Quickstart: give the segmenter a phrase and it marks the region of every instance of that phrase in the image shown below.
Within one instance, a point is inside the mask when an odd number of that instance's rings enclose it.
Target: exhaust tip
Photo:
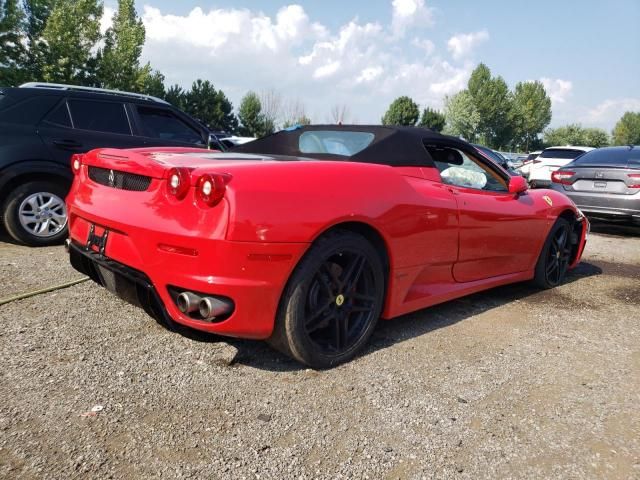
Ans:
[[[64,242],[64,247],[66,252],[69,253],[70,250],[71,240],[70,238],[66,238]]]
[[[211,297],[203,297],[199,303],[199,312],[202,318],[207,321],[212,321],[221,316],[229,314],[233,309],[233,302]]]
[[[191,292],[184,292],[177,296],[176,302],[178,309],[183,313],[187,314],[198,310],[200,300],[201,300],[199,296]]]
[[[199,305],[199,312],[201,316],[205,319],[211,319],[213,318],[211,314],[212,314],[213,306],[210,298],[206,297],[200,300]]]

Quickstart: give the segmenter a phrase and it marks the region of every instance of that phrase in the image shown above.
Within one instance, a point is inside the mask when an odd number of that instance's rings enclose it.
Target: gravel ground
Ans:
[[[0,477],[7,478],[587,478],[640,478],[640,230],[595,226],[582,263],[562,287],[541,293],[523,285],[503,287],[457,300],[379,325],[369,349],[356,360],[327,372],[305,370],[260,342],[229,340],[212,337],[189,338],[165,330],[137,308],[129,306],[90,282],[0,306],[0,362]],[[68,265],[62,247],[28,249],[0,242],[0,298],[79,277]]]

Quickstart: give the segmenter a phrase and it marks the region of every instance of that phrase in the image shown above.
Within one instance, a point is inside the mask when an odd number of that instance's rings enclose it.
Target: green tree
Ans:
[[[471,142],[477,141],[478,129],[480,122],[480,115],[474,103],[472,96],[466,89],[450,97],[445,97],[445,112],[446,124],[443,132],[452,135],[462,137]]]
[[[242,98],[238,114],[238,118],[241,125],[240,132],[243,136],[261,136],[265,126],[265,118],[262,112],[262,108],[260,100],[257,94],[251,91]]]
[[[511,119],[514,134],[513,147],[522,149],[527,152],[539,144],[539,136],[549,124],[551,120],[551,101],[540,81],[533,82],[521,82],[516,85],[513,97],[513,106]]]
[[[490,69],[481,62],[472,73],[468,82],[468,91],[480,116],[478,127],[478,134],[482,142],[493,148],[502,148],[510,142],[512,135],[512,125],[510,121],[512,106],[512,96],[506,83],[502,77],[492,77]]]
[[[631,112],[629,111],[624,113],[615,126],[612,133],[613,137],[613,144],[618,145],[640,145],[640,112]]]
[[[0,85],[9,86],[15,85],[21,81],[20,67],[25,54],[25,50],[22,41],[22,36],[24,24],[24,15],[18,4],[18,0],[0,0]]]
[[[402,96],[395,99],[390,105],[388,109],[382,118],[382,125],[393,125],[414,126],[418,120],[420,114],[418,106],[409,96]]]
[[[420,120],[418,124],[421,127],[429,128],[437,132],[441,132],[445,125],[446,119],[444,114],[428,107],[423,110]]]
[[[233,113],[233,106],[222,91],[216,90],[212,84],[207,80],[198,79],[192,84],[192,88],[185,95],[185,110],[194,117],[212,129],[217,130],[224,130],[232,133],[237,131],[238,125],[237,119]]]
[[[164,98],[168,102],[178,108],[184,110],[186,101],[185,96],[185,91],[179,85],[175,84],[165,91]]]
[[[112,26],[105,32],[104,47],[100,53],[98,68],[98,79],[101,87],[132,91],[141,91],[146,90],[153,74],[149,65],[141,68],[139,62],[145,39],[145,28],[138,16],[135,9],[134,0],[119,0],[118,8],[113,17]]]
[[[610,145],[610,138],[608,134],[605,130],[597,128],[585,128],[584,131],[584,145],[596,148],[598,148]]]
[[[94,0],[57,0],[42,32],[42,39],[46,45],[45,62],[42,73],[43,80],[53,82],[87,84],[93,84],[96,79],[97,60],[94,53],[94,48],[101,36],[99,26],[103,10],[102,4]]]
[[[43,34],[45,27],[54,7],[58,0],[22,0],[25,17],[25,29],[23,41],[28,51],[24,58],[21,68],[23,77],[22,81],[42,81],[44,67],[47,61],[48,46],[46,42],[43,38]]]
[[[546,146],[582,145],[585,143],[585,133],[583,128],[578,124],[570,124],[565,126],[549,129],[544,132],[544,142]]]

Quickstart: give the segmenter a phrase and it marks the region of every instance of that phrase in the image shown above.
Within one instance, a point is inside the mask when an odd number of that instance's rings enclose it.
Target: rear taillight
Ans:
[[[574,183],[569,180],[574,176],[575,172],[571,171],[555,171],[551,173],[551,178],[553,182],[565,185],[570,185]]]
[[[71,158],[71,166],[72,170],[75,175],[79,174],[82,166],[82,154],[73,154]]]
[[[169,171],[167,179],[167,189],[169,194],[180,200],[184,198],[188,192],[190,187],[190,173],[188,169],[180,168],[174,168]]]
[[[219,203],[225,195],[226,189],[226,185],[229,181],[231,177],[229,175],[219,174],[203,174],[198,180],[196,184],[196,197],[202,202],[208,206],[212,207]]]
[[[630,177],[632,181],[631,185],[627,186],[630,188],[640,188],[640,174],[636,174],[634,173],[632,174],[628,174],[628,177]]]

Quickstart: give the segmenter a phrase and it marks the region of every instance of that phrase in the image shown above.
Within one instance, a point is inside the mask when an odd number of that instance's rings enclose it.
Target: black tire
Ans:
[[[47,227],[39,235],[30,229],[29,224],[25,227],[20,219],[20,210],[26,200],[39,193],[43,194],[45,199],[57,199],[55,205],[59,204],[59,199],[63,203],[68,190],[61,183],[44,181],[32,181],[19,186],[10,193],[3,206],[4,225],[10,236],[19,243],[31,246],[43,246],[59,244],[68,236],[67,229],[66,208],[57,206],[54,210],[44,212],[51,220]],[[33,210],[33,230],[37,229],[35,221],[40,221],[40,215],[36,218],[36,212]],[[25,202],[23,209],[30,208]],[[59,228],[61,222],[65,224]],[[64,221],[60,219],[64,216]]]
[[[367,342],[373,332],[381,313],[385,292],[385,279],[383,263],[377,250],[363,236],[347,231],[336,231],[318,239],[295,268],[282,296],[275,324],[274,332],[269,342],[272,346],[307,366],[319,369],[332,367],[352,359]]]
[[[571,226],[570,222],[563,218],[558,218],[552,228],[544,244],[535,268],[535,273],[533,284],[542,289],[548,289],[553,288],[561,284],[564,280],[569,266],[572,246],[571,243]]]

